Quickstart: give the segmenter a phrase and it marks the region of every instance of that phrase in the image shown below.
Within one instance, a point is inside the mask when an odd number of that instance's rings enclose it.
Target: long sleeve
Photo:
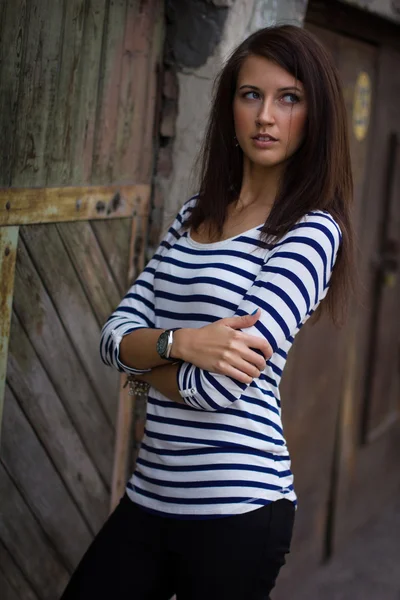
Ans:
[[[154,255],[102,328],[100,343],[100,354],[104,364],[117,368],[120,372],[133,373],[142,373],[148,371],[131,368],[121,362],[119,358],[119,346],[123,337],[138,328],[155,328],[154,290],[154,276],[161,257],[175,242],[181,236],[182,224],[192,209],[194,197],[188,200],[182,207]]]
[[[309,213],[290,230],[268,253],[259,274],[241,301],[235,313],[238,316],[251,313],[257,308],[261,308],[261,317],[254,326],[245,331],[251,335],[264,337],[270,344],[274,353],[257,382],[258,387],[269,387],[273,381],[270,371],[276,369],[273,358],[286,340],[291,340],[315,310],[328,291],[330,279],[340,245],[341,235],[338,225],[328,213],[319,211]],[[177,377],[179,390],[186,403],[193,408],[208,411],[217,411],[227,408],[243,394],[249,386],[227,376],[209,372],[185,362],[180,365]]]

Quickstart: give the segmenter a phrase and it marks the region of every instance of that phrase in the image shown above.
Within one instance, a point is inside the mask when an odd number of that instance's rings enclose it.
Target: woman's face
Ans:
[[[234,121],[237,140],[246,158],[256,165],[267,167],[275,167],[285,162],[299,147],[304,139],[307,114],[307,105],[303,84],[292,75],[274,62],[262,57],[254,55],[248,57],[242,65],[239,73],[233,105]]]

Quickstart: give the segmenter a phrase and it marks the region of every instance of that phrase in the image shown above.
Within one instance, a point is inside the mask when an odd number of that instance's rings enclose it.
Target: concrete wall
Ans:
[[[358,7],[394,21],[400,24],[400,0],[341,0]]]
[[[170,136],[161,150],[158,173],[156,177],[157,186],[164,205],[164,226],[170,221],[183,203],[195,189],[193,182],[193,165],[203,134],[209,110],[214,78],[226,58],[237,45],[251,33],[260,28],[277,23],[289,23],[301,26],[307,6],[307,0],[213,0],[213,4],[202,0],[192,0],[188,4],[178,0],[171,0],[167,5],[167,61],[173,70],[179,92],[176,98],[176,111],[170,110],[163,132]],[[186,10],[182,12],[183,5],[186,5]]]

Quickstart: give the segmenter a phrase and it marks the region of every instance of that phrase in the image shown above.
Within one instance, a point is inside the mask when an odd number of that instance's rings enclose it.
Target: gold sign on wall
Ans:
[[[367,134],[369,125],[371,108],[371,80],[367,72],[361,71],[358,76],[355,87],[353,105],[353,113],[352,118],[354,135],[358,141],[364,140]]]

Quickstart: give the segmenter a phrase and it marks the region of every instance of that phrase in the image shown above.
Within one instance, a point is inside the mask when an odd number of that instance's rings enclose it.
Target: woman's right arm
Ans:
[[[260,317],[259,310],[256,314],[225,318],[200,328],[183,328],[174,332],[174,339],[171,351],[171,358],[188,362],[206,370],[217,373],[223,373],[244,382],[251,378],[259,376],[259,372],[265,369],[265,361],[273,353],[267,341],[255,336],[251,336],[239,330],[252,327]],[[158,329],[140,328],[125,336],[120,342],[119,360],[126,366],[143,372],[150,369],[170,363],[159,356],[156,350],[156,346],[159,335],[165,330]]]
[[[159,246],[155,254],[102,328],[100,344],[100,354],[104,363],[126,373],[139,374],[148,371],[152,368],[169,363],[159,357],[156,351],[156,341],[163,330],[155,329],[154,286],[154,278],[160,259],[164,252],[168,250],[180,236],[179,232],[182,226],[192,208],[194,198],[190,198],[183,206]]]
[[[164,330],[155,328],[154,292],[154,276],[162,253],[170,248],[179,236],[178,232],[192,207],[191,199],[184,205],[160,245],[156,253],[102,328],[100,347],[100,354],[104,363],[126,373],[139,374],[169,363],[158,355],[156,345],[159,336]],[[199,329],[189,329],[185,328],[175,332],[171,356],[210,371],[226,374],[244,381],[251,377],[256,377],[259,371],[263,369],[270,350],[269,344],[238,330],[253,326],[259,316],[260,315],[225,318]]]

